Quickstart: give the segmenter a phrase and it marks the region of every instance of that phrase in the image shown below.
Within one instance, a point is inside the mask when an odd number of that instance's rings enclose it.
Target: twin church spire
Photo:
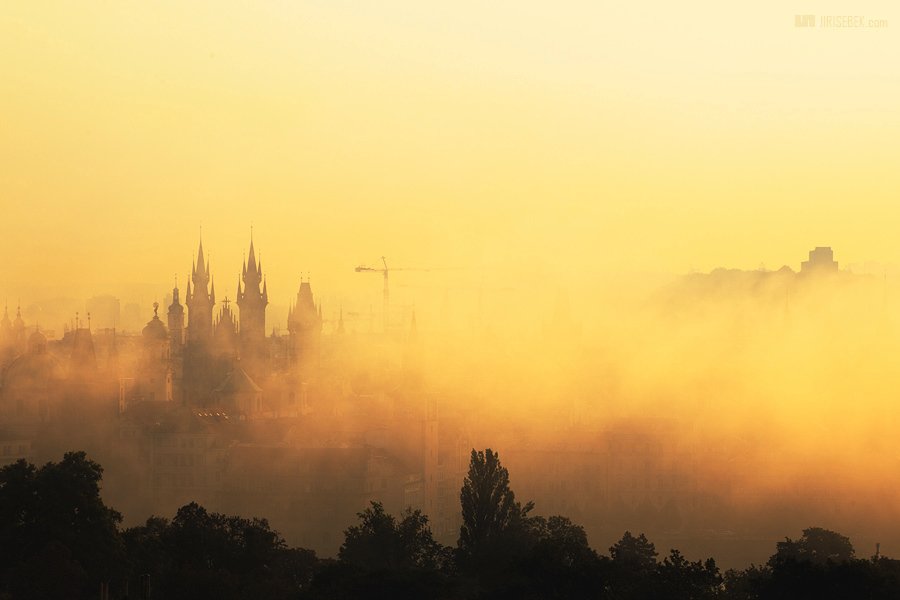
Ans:
[[[240,310],[239,331],[240,354],[243,359],[251,360],[265,355],[265,310],[268,303],[268,293],[266,283],[251,234],[251,238],[248,258],[243,264],[236,291],[236,302]],[[187,344],[199,347],[211,345],[214,326],[213,311],[216,300],[214,279],[211,273],[209,254],[205,253],[201,237],[198,247],[197,256],[192,263],[192,270],[185,297],[185,303],[188,309]],[[173,307],[177,303],[178,293],[177,284],[173,294]]]

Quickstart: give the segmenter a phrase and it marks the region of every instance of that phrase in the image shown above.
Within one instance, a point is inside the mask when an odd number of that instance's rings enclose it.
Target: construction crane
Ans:
[[[386,262],[386,258],[382,255],[381,259],[383,264],[383,268],[364,266],[362,265],[355,268],[355,272],[367,272],[382,273],[383,277],[383,324],[384,332],[388,333],[389,317],[389,302],[390,298],[389,289],[389,272],[396,271],[428,271],[432,269],[398,268],[395,267],[389,268]]]

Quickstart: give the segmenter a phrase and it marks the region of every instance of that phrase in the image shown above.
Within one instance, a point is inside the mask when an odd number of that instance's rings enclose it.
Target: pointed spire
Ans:
[[[236,297],[237,301],[241,301],[242,299],[243,294],[241,290],[241,278],[239,275],[236,290]]]
[[[251,233],[251,241],[248,256],[247,270],[248,274],[254,275],[254,276],[258,274],[258,268],[254,246]]]
[[[208,262],[204,263],[204,256],[202,242],[202,235],[201,237],[198,249],[197,257],[195,265],[195,269],[194,273],[198,276],[204,276],[208,274]]]
[[[210,292],[210,299],[211,303],[215,304],[215,295],[214,278],[212,278],[212,280]]]
[[[268,305],[267,281],[264,278],[263,285],[263,290],[262,294],[263,302]]]

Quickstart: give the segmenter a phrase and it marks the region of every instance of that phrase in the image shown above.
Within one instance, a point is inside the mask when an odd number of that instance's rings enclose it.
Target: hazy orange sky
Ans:
[[[202,228],[219,299],[233,295],[252,224],[270,295],[266,328],[282,327],[302,274],[310,275],[330,333],[343,306],[351,331],[378,330],[382,285],[378,274],[353,272],[361,263],[436,269],[396,274],[392,282],[392,333],[406,331],[415,308],[420,327],[467,324],[482,336],[422,336],[434,388],[465,391],[456,398],[493,437],[518,412],[539,422],[609,422],[632,415],[676,416],[694,428],[703,465],[716,465],[732,455],[715,452],[717,436],[745,453],[734,489],[777,499],[808,463],[821,463],[821,507],[838,498],[867,521],[869,500],[888,516],[869,520],[874,530],[900,515],[900,490],[886,474],[898,472],[900,273],[900,10],[894,1],[598,2],[364,0],[83,2],[5,2],[0,15],[0,300],[23,304],[27,323],[60,334],[83,298],[107,292],[141,305],[113,325],[136,332],[152,315],[150,303],[169,292],[176,272],[183,290]],[[890,278],[842,278],[818,286],[736,278],[720,288],[717,278],[658,289],[668,276],[723,267],[798,267],[814,246],[832,246],[839,264],[876,274],[887,264]],[[796,28],[796,14],[855,15],[887,20],[887,28]],[[568,300],[574,320],[553,320]]]
[[[386,254],[397,266],[492,266],[525,276],[536,268],[558,273],[563,280],[611,271],[683,272],[724,267],[797,266],[815,245],[832,245],[842,264],[873,260],[900,264],[900,142],[900,16],[892,2],[688,3],[338,1],[249,3],[218,0],[211,2],[8,2],[0,12],[0,191],[3,232],[0,289],[14,295],[25,284],[48,280],[116,293],[115,282],[149,282],[168,287],[174,273],[187,273],[201,223],[221,294],[232,290],[253,222],[264,268],[282,303],[295,293],[300,273],[311,272],[320,289],[378,291],[377,277],[363,282],[352,267]],[[889,20],[884,29],[799,29],[793,24],[796,13],[856,14]]]

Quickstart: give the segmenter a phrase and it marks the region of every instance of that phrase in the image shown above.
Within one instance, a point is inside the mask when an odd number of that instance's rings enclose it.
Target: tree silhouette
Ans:
[[[590,548],[584,528],[571,522],[567,517],[553,516],[546,519],[539,517],[532,517],[532,526],[528,528],[537,538],[530,550],[516,565],[518,587],[506,596],[511,597],[545,600],[553,598],[568,599],[602,597],[604,589],[604,573],[600,557]]]
[[[370,507],[358,514],[360,523],[345,530],[345,541],[339,552],[339,559],[357,566],[373,570],[386,569],[435,569],[442,565],[444,553],[443,547],[434,540],[428,524],[428,518],[418,510],[407,509],[399,521],[385,511],[382,503],[373,501]]]
[[[462,524],[458,546],[463,553],[472,556],[499,541],[502,535],[514,527],[526,524],[527,514],[533,509],[533,503],[529,502],[524,508],[516,501],[514,493],[509,486],[509,475],[507,469],[500,464],[499,455],[488,448],[484,451],[472,450],[469,470],[461,491]]]
[[[4,573],[3,582],[20,581],[45,561],[52,563],[57,572],[82,573],[83,588],[74,597],[86,595],[101,581],[107,581],[119,575],[124,550],[118,530],[122,517],[118,512],[106,506],[99,495],[103,469],[99,464],[87,458],[85,452],[68,452],[59,463],[50,462],[39,468],[22,460],[0,469],[0,568]]]
[[[669,555],[657,567],[659,588],[665,592],[666,597],[672,600],[712,600],[718,597],[722,589],[723,579],[715,562],[712,558],[702,561],[691,562],[684,558],[678,550],[672,549]]]
[[[621,539],[609,549],[611,558],[610,570],[611,580],[610,585],[613,597],[618,598],[645,598],[656,597],[659,593],[657,582],[657,554],[654,544],[649,541],[643,533],[636,538],[627,530]]]
[[[345,540],[340,549],[338,562],[325,562],[315,577],[307,597],[320,599],[371,598],[436,598],[450,596],[448,578],[444,568],[448,566],[449,551],[433,539],[427,517],[418,510],[407,509],[399,519],[387,513],[380,502],[371,502],[370,506],[358,514],[359,523],[345,530]]]
[[[776,546],[776,554],[769,559],[769,565],[773,567],[787,561],[810,562],[816,564],[823,564],[829,561],[837,563],[853,560],[855,552],[849,538],[833,531],[817,527],[813,527],[803,530],[801,539],[795,540],[786,537],[784,542],[778,542]]]
[[[150,574],[152,585],[162,598],[197,598],[236,599],[250,597],[280,598],[293,596],[310,581],[315,563],[315,554],[309,550],[288,549],[282,537],[270,527],[265,519],[249,519],[209,512],[197,503],[191,503],[180,508],[171,522],[153,516],[144,526],[127,530],[124,535],[131,562],[131,579],[133,587],[142,573]]]
[[[608,549],[613,562],[639,574],[645,575],[655,570],[657,562],[656,558],[658,554],[653,543],[649,541],[643,533],[636,537],[626,530],[621,540]]]

